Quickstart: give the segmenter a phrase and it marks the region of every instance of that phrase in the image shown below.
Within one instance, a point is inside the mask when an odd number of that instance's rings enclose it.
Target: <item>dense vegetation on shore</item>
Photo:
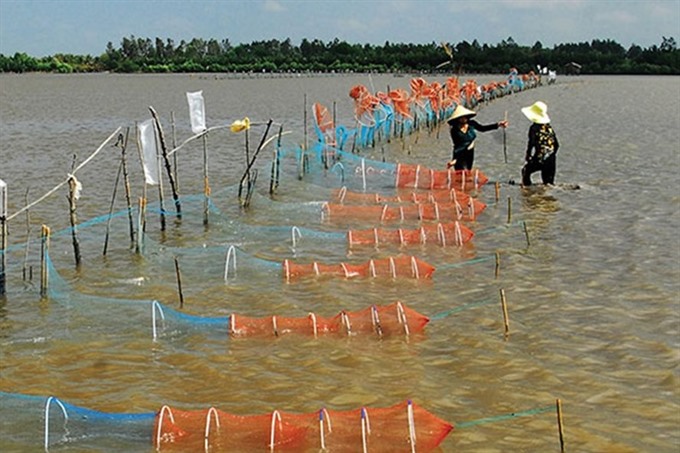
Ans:
[[[457,44],[396,44],[387,42],[381,46],[366,44],[351,44],[337,39],[331,42],[303,39],[299,46],[294,46],[288,38],[284,41],[272,40],[233,45],[226,39],[221,41],[198,39],[176,43],[171,39],[136,38],[132,36],[122,39],[120,47],[115,47],[110,41],[100,56],[60,54],[39,58],[20,53],[10,56],[0,55],[0,72],[53,72],[62,73],[85,72],[151,73],[204,72],[216,73],[227,72],[337,72],[423,72],[506,73],[513,66],[521,73],[526,73],[540,66],[563,72],[568,68],[578,68],[581,74],[653,74],[680,75],[680,54],[675,39],[663,37],[661,44],[645,48],[635,45],[627,49],[612,40],[595,40],[588,42],[555,45],[552,49],[545,48],[537,41],[532,47],[519,45],[509,38],[496,45],[490,45],[464,41]]]

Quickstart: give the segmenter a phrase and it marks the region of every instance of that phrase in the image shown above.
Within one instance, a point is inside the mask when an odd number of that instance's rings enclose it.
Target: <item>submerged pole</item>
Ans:
[[[562,413],[561,400],[558,398],[556,401],[557,420],[560,444],[560,452],[563,453],[565,452],[565,447],[563,418]]]
[[[40,289],[40,293],[42,297],[46,296],[48,288],[48,278],[47,259],[49,251],[50,228],[45,225],[42,225],[41,236],[41,268]]]
[[[509,319],[506,298],[504,289],[500,289],[500,293],[502,309],[504,321],[504,325],[505,337],[507,338],[509,335]]]

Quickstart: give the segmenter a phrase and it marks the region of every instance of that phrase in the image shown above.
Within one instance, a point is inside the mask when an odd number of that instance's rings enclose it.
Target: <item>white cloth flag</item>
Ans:
[[[201,90],[196,92],[187,92],[186,94],[189,106],[190,114],[191,128],[193,133],[197,134],[206,130],[205,110],[204,101]]]
[[[153,122],[150,118],[149,120],[143,122],[138,125],[139,134],[142,148],[142,160],[145,177],[145,182],[150,185],[159,185],[159,163],[155,137],[155,132]]]

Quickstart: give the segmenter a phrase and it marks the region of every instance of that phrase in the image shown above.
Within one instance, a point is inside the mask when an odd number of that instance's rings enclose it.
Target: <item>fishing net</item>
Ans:
[[[183,410],[165,405],[155,412],[125,413],[104,412],[74,405],[52,396],[46,397],[0,392],[0,411],[2,418],[3,445],[11,448],[15,444],[18,452],[23,447],[41,442],[45,451],[58,447],[76,448],[80,451],[145,451],[152,446],[157,451],[270,451],[309,452],[323,450],[337,452],[369,451],[374,452],[424,452],[434,450],[453,429],[453,425],[411,401],[407,401],[387,407],[340,410],[323,409],[307,413],[294,413],[275,410],[269,414],[247,415],[234,414],[212,407],[206,410]]]
[[[362,408],[354,410],[341,411],[324,409],[306,414],[299,414],[277,411],[264,415],[237,416],[212,408],[206,410],[184,411],[164,406],[156,417],[154,429],[154,445],[158,450],[191,451],[210,450],[223,451],[289,451],[294,452],[317,451],[350,452],[362,451],[381,452],[397,452],[430,451],[437,447],[453,429],[453,425],[408,400],[407,402],[384,408]]]
[[[359,311],[343,311],[332,317],[322,317],[312,313],[303,318],[283,317],[279,316],[261,317],[250,317],[239,315],[230,315],[230,335],[237,337],[265,336],[263,337],[279,336],[294,333],[314,336],[340,334],[344,335],[369,334],[376,334],[380,337],[401,334],[408,335],[412,333],[422,332],[425,326],[429,322],[429,318],[407,307],[400,302],[381,306],[377,305],[371,306]]]
[[[357,264],[352,263],[322,264],[317,262],[307,263],[299,263],[286,259],[283,263],[283,272],[285,280],[289,282],[308,276],[330,276],[348,279],[359,278],[365,278],[418,279],[430,279],[435,271],[435,267],[413,256],[399,256],[380,259],[372,259],[366,262]]]
[[[417,245],[435,244],[443,247],[448,246],[461,246],[474,238],[474,232],[467,227],[457,222],[445,224],[439,223],[432,225],[424,225],[416,229],[393,229],[375,228],[359,230],[350,229],[347,234],[347,240],[350,247],[362,245],[381,246],[389,244],[398,244],[402,246]]]

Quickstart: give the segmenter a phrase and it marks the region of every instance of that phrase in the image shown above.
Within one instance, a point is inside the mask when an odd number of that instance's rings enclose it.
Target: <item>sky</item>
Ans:
[[[297,47],[303,39],[329,42],[336,39],[353,44],[383,45],[387,42],[422,44],[445,42],[455,44],[464,41],[495,45],[510,38],[521,46],[532,46],[537,42],[551,49],[555,44],[589,42],[595,39],[615,41],[627,49],[634,44],[645,48],[661,44],[664,37],[671,37],[680,44],[680,0],[360,0],[0,0],[0,54],[10,56],[20,52],[36,57],[66,54],[100,56],[110,41],[118,49],[124,37],[172,39],[177,44],[194,38],[228,40],[233,45],[261,41],[289,39]]]

